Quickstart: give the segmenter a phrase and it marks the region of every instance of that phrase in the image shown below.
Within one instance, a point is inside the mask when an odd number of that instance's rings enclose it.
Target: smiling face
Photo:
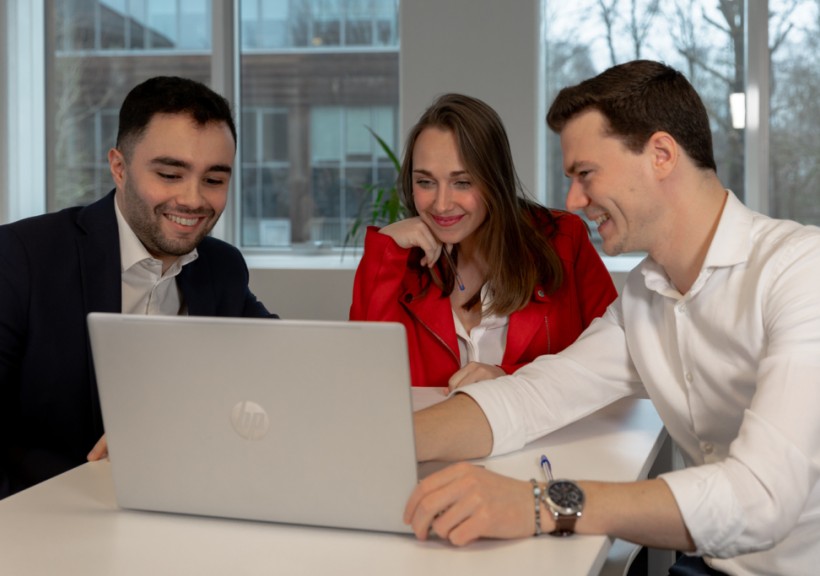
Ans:
[[[166,268],[180,256],[192,251],[211,230],[225,208],[236,146],[228,126],[218,121],[198,126],[188,114],[157,114],[151,120],[142,136],[125,152],[115,149],[109,150],[109,164],[117,188],[116,200],[123,215],[137,236],[152,256],[161,260]]]
[[[663,208],[652,195],[654,189],[651,154],[646,151],[639,153],[632,152],[617,138],[607,134],[605,117],[596,110],[588,110],[571,119],[560,133],[564,162],[564,169],[571,182],[567,198],[567,210],[572,211],[583,211],[587,218],[596,224],[603,243],[603,251],[610,256],[633,251],[650,251],[653,244],[653,234],[661,217]]]
[[[429,126],[421,132],[415,142],[412,155],[412,166],[413,198],[416,210],[421,218],[437,238],[444,244],[468,246],[476,240],[474,234],[486,220],[487,210],[479,185],[464,167],[454,134],[450,131]]]

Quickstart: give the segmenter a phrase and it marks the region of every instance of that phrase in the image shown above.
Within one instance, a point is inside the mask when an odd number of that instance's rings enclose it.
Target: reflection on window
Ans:
[[[165,0],[60,0],[52,3],[57,15],[57,30],[56,47],[59,52],[86,51],[152,50],[184,49],[189,50],[204,50],[210,48],[210,2],[199,0],[179,0],[172,2]]]
[[[397,14],[398,10],[397,0],[242,0],[241,24],[242,48],[246,51],[269,48],[320,49],[342,49],[373,46],[396,47],[398,42]]]

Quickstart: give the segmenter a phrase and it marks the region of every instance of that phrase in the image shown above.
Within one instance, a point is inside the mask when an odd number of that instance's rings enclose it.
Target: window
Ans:
[[[285,252],[295,247],[338,246],[340,234],[365,195],[363,183],[392,181],[394,173],[365,128],[370,126],[399,152],[403,130],[436,94],[453,89],[466,91],[495,104],[509,129],[517,164],[529,189],[545,204],[562,208],[567,187],[556,139],[548,131],[545,145],[525,130],[543,122],[543,109],[560,87],[583,79],[614,63],[637,57],[659,58],[683,70],[705,98],[712,118],[720,178],[757,211],[820,225],[820,99],[820,9],[817,0],[718,1],[710,0],[582,0],[572,3],[555,0],[527,0],[501,5],[493,0],[450,0],[403,3],[405,64],[402,86],[403,112],[398,113],[399,3],[394,0],[9,0],[0,4],[7,42],[0,45],[7,80],[0,101],[8,120],[0,130],[4,187],[0,197],[0,220],[4,221],[94,200],[112,187],[105,151],[114,144],[117,111],[124,95],[136,82],[156,74],[183,74],[210,84],[220,57],[239,63],[235,101],[240,139],[234,195],[219,233],[248,252]],[[214,29],[224,8],[236,16],[236,46],[226,46]],[[732,94],[744,94],[748,120],[743,128],[732,125]],[[543,36],[532,15],[542,14],[545,64],[539,71],[538,56],[523,54]],[[536,82],[545,91],[535,98]],[[515,31],[527,42],[516,44]],[[466,3],[476,9],[457,12]],[[461,16],[442,20],[442,13]]]
[[[771,63],[769,137],[770,145],[770,183],[768,201],[768,212],[777,217],[791,219],[820,226],[820,98],[820,2],[787,2],[785,0],[771,3],[773,8],[768,22]]]
[[[395,146],[398,129],[398,6],[395,0],[238,0],[239,46],[213,46],[211,31],[212,0],[49,0],[46,7],[54,13],[49,55],[52,61],[49,92],[53,95],[50,161],[53,175],[47,205],[49,211],[96,200],[112,187],[106,156],[115,142],[118,108],[132,86],[153,75],[175,74],[210,83],[213,50],[238,51],[242,70],[237,125],[240,140],[235,181],[236,234],[230,240],[246,248],[280,249],[299,244],[341,246],[366,192],[365,187],[377,178],[395,178],[395,173],[379,154],[367,127]]]
[[[210,13],[208,0],[151,0],[49,0],[45,9],[53,13],[53,28],[45,42],[54,48],[47,51],[51,73],[47,81],[49,94],[53,95],[47,111],[47,141],[55,144],[47,152],[52,176],[48,186],[47,211],[53,211],[69,206],[88,203],[100,197],[113,187],[107,161],[107,150],[115,145],[119,108],[127,92],[137,83],[154,75],[184,75],[208,84],[210,77]]]
[[[658,59],[682,71],[704,99],[712,124],[716,160],[721,181],[754,209],[807,223],[820,224],[820,204],[817,197],[820,162],[820,109],[816,95],[820,76],[818,3],[812,1],[790,0],[770,0],[768,10],[746,11],[745,2],[706,2],[695,0],[660,2],[656,0],[586,0],[573,3],[572,8],[562,2],[548,1],[545,6],[547,69],[547,103],[565,85],[574,84],[613,65],[637,58]],[[747,17],[768,18],[769,51],[762,50],[763,58],[771,54],[770,108],[760,109],[760,117],[769,119],[771,144],[769,187],[762,186],[763,199],[753,198],[746,163],[748,137],[759,143],[766,136],[753,126],[745,126],[744,108],[748,68],[765,66],[759,53],[751,53],[747,64],[744,42],[754,22],[747,22]],[[560,145],[556,135],[549,133],[547,149],[548,203],[563,206],[567,185],[562,173]],[[733,124],[733,112],[741,115]]]
[[[386,170],[368,126],[396,148],[398,131],[398,6],[394,0],[296,0],[273,2],[266,0],[244,0],[240,3],[242,29],[250,34],[241,38],[241,61],[243,125],[253,117],[253,136],[243,136],[241,234],[243,247],[271,249],[297,245],[301,250],[342,246],[367,192],[365,187],[380,178],[395,179],[395,170]],[[271,117],[266,121],[261,120],[263,112]],[[388,34],[373,32],[386,29]]]

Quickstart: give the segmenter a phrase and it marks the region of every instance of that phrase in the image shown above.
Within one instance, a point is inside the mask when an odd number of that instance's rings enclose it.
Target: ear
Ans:
[[[111,174],[118,189],[122,188],[125,180],[126,162],[122,153],[117,148],[111,148],[108,153],[108,160]]]
[[[649,153],[652,165],[652,169],[659,181],[669,176],[675,169],[680,159],[681,150],[675,139],[667,132],[660,131],[653,134],[648,141],[645,150]]]

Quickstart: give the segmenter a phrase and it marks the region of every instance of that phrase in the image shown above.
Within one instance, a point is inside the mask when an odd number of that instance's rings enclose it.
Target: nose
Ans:
[[[448,186],[443,183],[439,183],[436,190],[436,195],[434,203],[434,209],[439,213],[445,213],[452,207],[452,196]]]
[[[197,179],[191,179],[184,185],[179,187],[176,199],[177,204],[192,209],[198,209],[206,203],[201,189],[202,184]]]
[[[589,205],[590,201],[586,194],[584,192],[580,184],[574,180],[572,180],[567,194],[566,203],[567,210],[571,212],[575,212],[583,210],[587,206]]]

